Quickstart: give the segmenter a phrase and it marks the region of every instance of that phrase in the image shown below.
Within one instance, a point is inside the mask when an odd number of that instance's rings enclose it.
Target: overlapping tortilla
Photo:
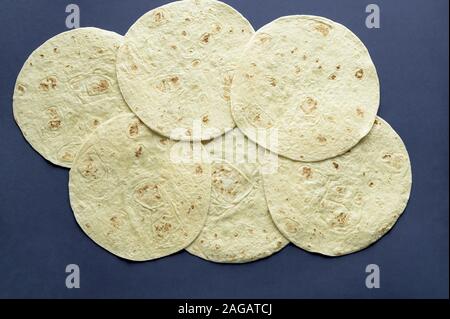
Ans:
[[[190,253],[211,261],[227,263],[238,263],[249,262],[269,256],[278,251],[288,244],[288,240],[276,228],[269,213],[264,194],[260,162],[265,160],[263,152],[259,152],[255,144],[247,139],[238,129],[234,129],[222,138],[217,138],[205,146],[213,161],[212,172],[212,187],[211,202],[205,226],[198,237],[187,249]]]
[[[122,96],[118,87],[115,68],[117,51],[122,41],[122,36],[115,33],[95,28],[80,28],[59,34],[47,41],[32,53],[25,63],[17,79],[13,100],[14,117],[22,131],[23,135],[36,151],[52,163],[65,167],[70,167],[85,138],[91,133],[102,123],[115,116],[122,113],[129,113],[130,111]]]
[[[141,17],[128,31],[118,55],[118,77],[121,90],[130,107],[145,124],[161,134],[174,139],[187,140],[207,140],[220,135],[235,127],[230,110],[230,89],[238,57],[254,32],[249,22],[238,12],[222,2],[213,0],[185,0],[171,3],[153,10]]]
[[[114,118],[100,126],[89,138],[79,152],[71,169],[69,187],[71,204],[76,220],[85,233],[98,244],[110,252],[123,258],[139,261],[154,259],[174,253],[187,247],[199,234],[204,224],[208,209],[211,183],[210,174],[210,165],[205,161],[196,163],[191,143],[182,143],[189,148],[174,157],[174,150],[180,145],[151,131],[138,118],[131,114],[125,114]],[[185,157],[185,163],[180,162]]]
[[[360,250],[375,242],[391,229],[405,208],[410,195],[412,180],[411,168],[408,153],[400,137],[384,120],[378,118],[369,134],[356,146],[345,154],[331,159],[313,163],[305,163],[279,158],[280,166],[277,173],[264,175],[264,186],[269,208],[274,221],[280,230],[291,242],[306,250],[332,256],[347,254]]]
[[[342,25],[322,17],[308,16],[288,16],[277,19],[257,31],[248,44],[240,60],[232,85],[232,113],[237,125],[249,138],[274,152],[294,160],[305,161],[317,161],[333,157],[343,153],[355,145],[370,131],[379,106],[379,84],[376,69],[365,46],[351,31]],[[276,130],[278,134],[278,145],[268,145],[264,139],[258,139],[257,129],[264,130]]]

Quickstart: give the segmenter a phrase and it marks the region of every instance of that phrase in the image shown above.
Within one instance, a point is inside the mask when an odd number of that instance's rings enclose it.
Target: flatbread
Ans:
[[[122,36],[115,33],[95,28],[80,28],[59,34],[47,41],[32,53],[25,63],[17,78],[13,100],[14,117],[26,139],[36,151],[52,163],[65,167],[70,167],[83,141],[98,125],[119,114],[131,112],[122,97],[117,82],[115,67],[117,51],[122,41]]]
[[[259,161],[263,161],[265,157],[249,156],[254,160],[249,160],[248,154],[264,155],[261,152],[257,153],[256,145],[247,139],[238,129],[234,129],[222,138],[217,138],[205,146],[213,160],[211,202],[206,222],[202,231],[195,241],[187,248],[188,252],[207,260],[225,263],[244,263],[267,257],[280,250],[288,244],[288,240],[280,233],[274,224],[268,210],[264,194],[262,178]],[[252,144],[249,148],[248,144]]]
[[[277,173],[264,175],[265,192],[271,214],[280,231],[294,244],[309,251],[331,256],[336,256],[356,252],[375,242],[391,229],[405,208],[410,195],[412,181],[410,161],[407,151],[400,137],[384,120],[378,117],[370,133],[356,146],[345,154],[336,158],[314,163],[305,163],[279,158],[280,167]]]
[[[185,0],[171,3],[150,11],[140,18],[129,30],[125,36],[124,44],[118,53],[118,77],[121,90],[130,107],[145,124],[161,134],[173,139],[190,140],[207,140],[220,135],[235,127],[230,110],[230,88],[237,58],[254,32],[249,22],[238,12],[222,2],[213,0]]]
[[[233,82],[231,95],[232,101],[232,113],[237,125],[249,138],[276,153],[294,160],[305,161],[317,161],[333,157],[343,153],[352,147],[370,131],[379,106],[379,84],[376,69],[365,46],[352,32],[342,25],[322,17],[308,16],[286,16],[278,19],[258,30],[245,49],[240,60]],[[278,145],[267,144],[265,139],[258,139],[257,129],[277,131]]]
[[[131,114],[125,114],[114,118],[100,126],[88,139],[79,152],[70,172],[69,188],[71,205],[77,222],[86,234],[99,245],[114,254],[123,258],[138,261],[154,259],[174,253],[187,247],[199,234],[204,224],[208,209],[211,183],[210,176],[210,164],[193,162],[191,143],[181,143],[190,147],[185,154],[190,162],[183,163],[174,161],[174,151],[179,144],[158,135],[142,124],[138,118]]]

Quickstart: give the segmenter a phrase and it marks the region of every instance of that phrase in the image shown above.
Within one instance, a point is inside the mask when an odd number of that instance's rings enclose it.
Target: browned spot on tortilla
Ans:
[[[357,79],[362,79],[364,75],[364,73],[363,69],[360,69],[356,71],[355,76]]]
[[[26,92],[25,91],[25,87],[21,84],[18,84],[17,86],[17,90],[22,93]]]
[[[200,60],[197,59],[192,61],[192,66],[196,67],[197,66],[200,64]]]
[[[74,157],[73,154],[66,152],[62,155],[61,159],[66,162],[70,162],[73,161]]]
[[[160,143],[164,145],[166,145],[168,141],[168,139],[166,138],[162,138],[161,140],[160,138]]]
[[[203,170],[201,166],[199,164],[196,168],[196,174],[202,174],[203,172]]]
[[[60,128],[61,124],[61,120],[50,120],[49,123],[49,128],[53,130],[56,130]]]
[[[358,116],[362,118],[364,117],[364,111],[362,109],[358,107],[356,110],[357,116]]]
[[[173,84],[177,84],[179,80],[179,77],[177,76],[175,76],[170,79],[170,80]]]
[[[138,158],[142,155],[143,149],[143,148],[144,147],[140,146],[136,149],[135,153],[135,157]]]
[[[56,46],[53,50],[54,53],[59,53],[59,50]]]
[[[327,138],[322,135],[318,135],[317,138],[317,140],[321,143],[325,143],[327,142]]]
[[[340,213],[336,218],[336,222],[337,221],[339,225],[344,225],[348,223],[348,219],[349,219],[348,215],[344,213]]]
[[[86,228],[89,228],[87,229],[91,228],[91,225],[89,223],[87,223],[85,224]]]
[[[97,93],[102,93],[108,90],[109,86],[109,84],[107,80],[102,79],[97,83],[93,85],[92,90]]]
[[[337,76],[335,75],[337,74],[332,74],[328,77],[330,78],[328,79],[335,80]]]
[[[324,24],[320,23],[321,24],[317,24],[314,28],[316,31],[320,32],[323,36],[327,36],[329,34],[330,28]]]
[[[135,71],[138,69],[138,68],[136,64],[133,64],[131,67],[132,70]]]
[[[181,33],[184,37],[185,36],[187,35],[187,32],[183,30]]]
[[[155,225],[155,230],[158,232],[168,232],[172,227],[173,226],[169,223],[164,223],[160,225]]]
[[[337,65],[336,68],[338,70],[342,69],[341,68],[341,65]]]
[[[94,127],[95,126],[98,126],[99,124],[99,122],[96,118],[93,122]]]
[[[373,187],[374,186],[374,182],[370,182],[368,185],[370,186],[368,187]]]
[[[297,50],[298,52],[298,48],[297,47],[291,50],[291,54],[294,54]]]
[[[200,39],[201,42],[205,44],[209,43],[210,37],[211,35],[208,33],[206,33],[202,35]]]
[[[274,87],[277,85],[277,82],[275,78],[271,77],[269,80],[270,85]]]
[[[313,112],[313,111],[317,109],[317,105],[318,105],[317,101],[310,97],[308,97],[300,106],[300,107],[303,111],[305,114],[309,114]]]
[[[205,124],[209,122],[209,120],[208,115],[206,115],[202,117],[202,122],[205,123]]]
[[[57,80],[55,77],[51,76],[48,77],[42,81],[41,82],[39,86],[40,89],[45,91],[49,91],[50,87],[51,89],[55,89],[57,85]]]
[[[391,154],[386,154],[382,157],[384,159],[388,159],[392,157]]]
[[[312,169],[309,167],[303,167],[302,170],[302,175],[308,179],[310,179],[312,176]]]
[[[154,21],[158,23],[162,22],[165,18],[164,13],[165,12],[159,11],[154,14]]]
[[[333,165],[335,169],[339,169],[339,164],[337,162],[333,162]]]
[[[42,54],[38,55],[42,58],[44,58],[44,54]]]
[[[251,75],[247,73],[244,75],[246,79],[252,79],[254,76],[255,75]]]
[[[287,231],[287,232],[292,233],[296,233],[298,230],[295,224],[291,222],[286,222],[285,226]]]
[[[271,41],[271,36],[266,34],[261,34],[263,35],[260,35],[258,40],[260,44],[265,44]]]
[[[170,48],[174,50],[178,49],[177,48],[177,46],[175,45],[171,45]]]
[[[117,216],[114,216],[110,218],[111,223],[114,228],[118,228],[119,226],[119,222]]]
[[[128,135],[131,137],[136,137],[139,133],[139,123],[137,122],[135,122],[131,124],[128,129]]]
[[[302,69],[298,66],[295,66],[295,72],[296,74],[300,74],[301,70]]]
[[[303,55],[302,58],[304,60],[308,59],[307,58],[307,55]]]

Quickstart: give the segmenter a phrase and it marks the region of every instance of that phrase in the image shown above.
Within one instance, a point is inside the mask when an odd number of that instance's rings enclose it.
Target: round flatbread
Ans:
[[[365,46],[352,32],[342,25],[324,18],[312,16],[286,16],[273,21],[256,32],[245,49],[233,80],[231,96],[232,104],[232,113],[237,125],[249,138],[276,153],[294,160],[305,161],[317,161],[333,157],[343,153],[358,143],[370,130],[375,119],[379,104],[379,84],[376,69]],[[259,130],[267,130],[278,136],[278,145],[268,144],[265,138],[257,138]]]
[[[254,32],[249,22],[238,12],[222,2],[213,0],[185,0],[171,3],[153,10],[141,17],[127,32],[123,45],[119,51],[117,72],[121,90],[131,108],[144,123],[157,132],[173,139],[188,140],[207,140],[222,134],[235,126],[230,109],[230,88],[238,56],[242,53],[243,48]]]
[[[187,248],[188,252],[205,259],[212,261],[226,263],[244,263],[267,257],[280,250],[288,244],[288,240],[280,233],[274,224],[268,210],[264,194],[262,178],[259,161],[264,160],[262,152],[258,152],[256,145],[247,139],[237,128],[222,137],[218,138],[207,144],[206,148],[213,162],[212,171],[212,185],[211,202],[206,222],[202,231],[195,241]]]
[[[117,82],[115,66],[117,51],[122,41],[123,37],[115,33],[95,28],[80,28],[62,33],[48,40],[30,55],[19,74],[16,83],[13,100],[14,117],[26,139],[36,151],[52,163],[65,167],[71,167],[73,161],[85,138],[98,126],[116,115],[130,111],[121,94]]]
[[[400,137],[384,120],[378,118],[369,134],[356,146],[345,154],[335,158],[315,163],[305,163],[279,158],[280,166],[277,173],[264,175],[265,192],[271,214],[280,231],[294,244],[309,251],[331,256],[336,256],[351,253],[365,248],[376,241],[391,229],[405,208],[409,197],[412,183],[411,168],[408,153]]]
[[[154,259],[174,253],[187,247],[199,234],[204,224],[208,209],[211,183],[210,164],[194,163],[192,156],[192,144],[179,142],[178,144],[153,132],[140,122],[138,118],[131,114],[125,114],[114,118],[100,126],[88,139],[79,152],[70,171],[69,191],[71,204],[76,220],[85,233],[95,242],[110,252],[123,258],[138,261]],[[182,157],[176,157],[177,161],[173,160],[174,149],[183,144],[189,148],[185,158],[190,161],[181,162]]]

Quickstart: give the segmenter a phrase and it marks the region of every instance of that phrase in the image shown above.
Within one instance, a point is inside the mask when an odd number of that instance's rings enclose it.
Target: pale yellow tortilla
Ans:
[[[355,145],[370,131],[379,106],[379,84],[376,69],[364,44],[348,29],[342,25],[322,17],[308,16],[287,16],[276,20],[258,30],[244,50],[234,77],[231,96],[232,102],[232,113],[238,127],[252,140],[276,153],[294,160],[305,161],[317,161],[333,157],[343,153]],[[276,130],[278,135],[278,145],[268,144],[265,139],[258,139],[257,129],[264,130]]]
[[[208,210],[211,184],[210,167],[207,163],[198,163],[190,162],[183,164],[172,160],[172,151],[178,144],[153,132],[140,122],[138,118],[131,114],[125,114],[114,118],[100,126],[86,141],[79,152],[70,172],[69,188],[71,205],[77,222],[86,234],[99,245],[114,254],[127,259],[139,261],[154,259],[174,253],[187,247],[199,234],[204,224]],[[187,159],[193,154],[186,152]],[[185,143],[188,147],[189,152],[191,144]]]
[[[73,161],[85,138],[91,133],[102,123],[119,114],[130,112],[120,92],[117,82],[115,65],[117,51],[122,41],[122,36],[115,33],[95,28],[80,28],[56,35],[47,41],[32,53],[25,63],[17,78],[13,100],[14,117],[26,139],[36,151],[52,163],[65,167],[71,167]]]
[[[237,59],[254,31],[249,22],[239,13],[229,6],[219,1],[209,0],[185,0],[170,3],[146,13],[130,28],[125,37],[123,46],[119,49],[117,70],[120,87],[125,98],[131,108],[144,123],[157,132],[173,139],[190,140],[207,140],[218,136],[235,127],[230,110],[230,90]]]
[[[264,175],[264,189],[272,217],[281,232],[294,244],[309,251],[331,256],[338,256],[358,251],[365,248],[379,239],[391,229],[404,210],[410,195],[412,180],[411,167],[407,151],[400,137],[384,120],[378,117],[370,133],[357,145],[345,154],[328,160],[312,163],[302,163],[279,157],[280,166],[277,173]]]
[[[260,160],[264,160],[255,156],[253,161],[247,158],[248,154],[256,149],[256,145],[247,139],[237,128],[227,133],[223,138],[217,138],[205,146],[213,161],[211,200],[207,219],[201,233],[187,249],[188,252],[207,260],[225,263],[244,263],[267,257],[277,252],[287,245],[288,241],[278,230],[274,224],[268,210],[264,194]],[[248,143],[254,144],[249,148]]]

